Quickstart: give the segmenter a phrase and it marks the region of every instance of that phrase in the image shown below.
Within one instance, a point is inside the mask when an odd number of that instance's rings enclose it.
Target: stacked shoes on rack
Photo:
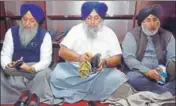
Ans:
[[[15,106],[39,106],[40,101],[38,96],[34,93],[32,93],[28,90],[24,90],[26,91],[23,91],[21,95],[17,101],[14,105]]]

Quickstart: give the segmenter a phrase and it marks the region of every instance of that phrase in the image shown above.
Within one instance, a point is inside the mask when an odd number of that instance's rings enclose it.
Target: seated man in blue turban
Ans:
[[[162,9],[160,5],[151,5],[141,9],[138,15],[138,25],[140,26],[127,33],[124,40],[122,44],[124,61],[128,69],[126,70],[131,70],[126,74],[129,78],[129,82],[136,90],[143,91],[149,91],[157,93],[163,93],[168,91],[169,92],[175,95],[175,76],[176,78],[175,69],[175,58],[176,60],[175,43],[176,43],[174,37],[172,33],[168,31],[161,28],[160,25],[160,21],[162,13]]]
[[[103,20],[105,16],[108,9],[105,3],[97,2],[86,2],[82,5],[81,10],[83,21],[79,24],[75,26],[71,29],[63,40],[60,45],[61,47],[59,50],[59,56],[66,60],[66,62],[58,63],[51,75],[50,83],[52,91],[55,97],[64,99],[64,102],[73,103],[77,102],[81,100],[92,101],[99,101],[104,100],[107,98],[123,84],[128,80],[124,74],[115,67],[121,63],[121,54],[122,54],[119,42],[116,35],[113,30],[103,24]],[[88,68],[94,66],[94,63],[98,65],[94,72],[89,72],[88,75],[82,76],[80,75],[82,63],[86,62],[88,64]],[[92,61],[95,60],[91,66],[89,63],[92,63]],[[86,71],[86,67],[84,71],[82,72]]]
[[[35,4],[23,4],[21,7],[21,20],[18,25],[14,26],[8,30],[5,36],[1,53],[1,65],[3,70],[1,72],[1,104],[12,104],[16,102],[20,96],[22,91],[30,90],[32,92],[30,93],[35,93],[39,96],[40,100],[40,102],[43,102],[50,103],[52,98],[53,98],[49,84],[46,77],[46,76],[52,71],[48,68],[51,62],[52,58],[52,44],[51,37],[48,32],[42,28],[40,28],[40,26],[44,18],[44,12],[41,7]],[[20,64],[16,65],[14,65],[18,63],[21,62]],[[20,61],[18,60],[21,59]]]

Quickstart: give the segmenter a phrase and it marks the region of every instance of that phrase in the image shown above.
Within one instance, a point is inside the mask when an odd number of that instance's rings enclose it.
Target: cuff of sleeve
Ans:
[[[149,70],[151,70],[149,68],[145,67],[142,68],[138,70],[143,73],[144,73],[148,71]]]

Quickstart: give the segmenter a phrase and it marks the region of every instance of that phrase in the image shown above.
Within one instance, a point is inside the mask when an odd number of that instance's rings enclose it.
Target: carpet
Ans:
[[[65,103],[61,106],[88,106],[86,101],[81,101],[73,104]],[[107,104],[103,104],[99,102],[96,102],[96,106],[110,106]],[[1,104],[0,106],[13,106],[13,104]],[[47,104],[41,104],[38,106],[50,106]]]

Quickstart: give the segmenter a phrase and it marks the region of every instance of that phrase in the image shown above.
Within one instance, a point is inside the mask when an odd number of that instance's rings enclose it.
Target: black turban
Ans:
[[[154,5],[153,5],[145,7],[139,11],[138,18],[137,22],[138,20],[138,25],[141,26],[141,24],[143,21],[144,20],[151,14],[155,16],[160,20],[162,12],[162,7],[160,5],[156,4]]]

